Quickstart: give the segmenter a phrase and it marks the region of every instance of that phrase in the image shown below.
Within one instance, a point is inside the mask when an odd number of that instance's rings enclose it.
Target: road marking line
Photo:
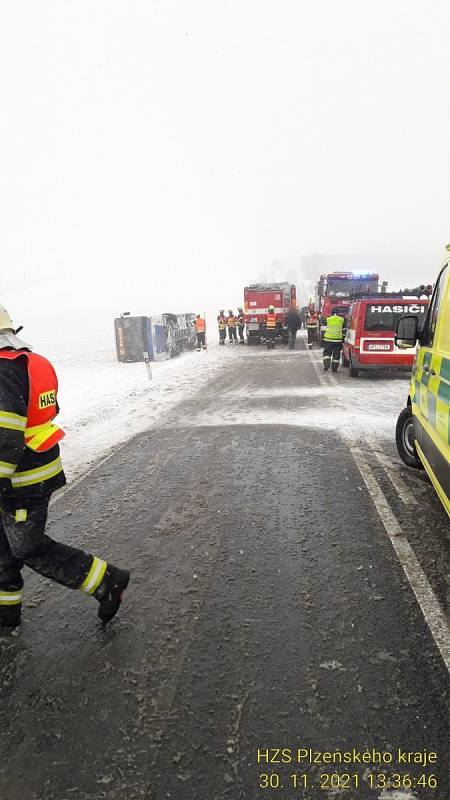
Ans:
[[[401,477],[393,468],[388,457],[380,450],[376,441],[369,437],[366,437],[366,441],[372,449],[372,452],[380,463],[395,489],[397,493],[406,505],[418,505],[418,502]]]
[[[418,561],[400,525],[372,471],[367,463],[361,450],[351,446],[350,450],[384,527],[421,609],[426,622],[441,654],[446,668],[450,673],[450,630],[445,616],[429,582]]]
[[[366,460],[361,449],[355,446],[350,446],[350,450],[380,518],[418,603],[427,625],[443,659],[446,668],[450,673],[450,629],[445,615],[436,596],[411,547],[407,538]],[[308,354],[318,376],[319,381],[322,386],[329,386],[330,382],[320,373],[317,361],[312,357],[312,353],[308,349]],[[361,431],[363,441],[372,446],[364,431]],[[398,477],[393,474],[391,479],[395,478],[395,487],[398,492]],[[386,471],[386,465],[380,460],[381,464]]]
[[[378,444],[371,439],[362,428],[355,424],[355,430],[358,430],[362,439],[366,441],[373,451],[375,456],[379,462],[388,478],[391,482],[401,500],[407,505],[417,505],[418,503],[401,477],[397,475],[387,457],[378,448]],[[340,391],[342,387],[333,374],[329,375],[320,373],[318,363],[312,356],[311,351],[307,351],[315,368],[320,382],[322,386],[328,386],[332,385]],[[333,397],[330,401],[333,402]]]

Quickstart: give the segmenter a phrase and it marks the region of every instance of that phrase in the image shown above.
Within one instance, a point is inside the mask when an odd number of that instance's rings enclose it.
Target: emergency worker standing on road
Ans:
[[[206,323],[205,318],[201,317],[201,315],[197,313],[194,323],[197,339],[197,351],[206,350]]]
[[[11,629],[20,625],[23,589],[22,569],[24,565],[55,582],[93,596],[99,601],[98,616],[105,623],[116,614],[129,581],[129,571],[118,568],[97,557],[51,539],[45,533],[50,494],[65,485],[66,481],[60,457],[59,442],[65,434],[53,421],[59,410],[57,398],[58,382],[53,366],[44,357],[31,352],[31,348],[17,337],[16,330],[7,311],[0,305],[0,622],[0,629]]]
[[[318,335],[317,331],[318,327],[318,321],[319,319],[318,314],[313,308],[309,307],[306,319],[307,340],[309,349],[312,349],[313,345],[318,339]]]
[[[239,337],[239,344],[245,344],[244,336],[245,324],[245,315],[243,310],[240,306],[238,309],[238,314],[237,321]]]
[[[236,328],[237,324],[237,319],[234,314],[232,310],[228,310],[228,316],[227,321],[229,341],[231,343],[233,340],[237,345],[238,343]]]
[[[219,345],[225,345],[226,336],[227,322],[227,318],[225,315],[224,310],[220,310],[217,318],[219,334]]]
[[[267,349],[275,349],[275,343],[276,331],[277,319],[275,311],[274,306],[269,306],[265,324],[266,330]]]
[[[285,323],[288,331],[288,335],[289,349],[295,349],[295,343],[298,329],[301,327],[301,318],[299,312],[297,308],[292,308],[287,312]]]
[[[344,333],[344,318],[335,313],[326,319],[326,329],[323,338],[324,349],[323,350],[323,362],[324,370],[327,371],[331,365],[332,371],[336,372],[338,368],[342,346]]]

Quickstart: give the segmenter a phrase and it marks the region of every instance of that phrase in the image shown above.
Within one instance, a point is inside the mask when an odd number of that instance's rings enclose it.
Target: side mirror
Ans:
[[[399,348],[404,349],[414,348],[418,340],[418,318],[413,315],[408,315],[403,317],[397,322],[395,339],[395,343]]]

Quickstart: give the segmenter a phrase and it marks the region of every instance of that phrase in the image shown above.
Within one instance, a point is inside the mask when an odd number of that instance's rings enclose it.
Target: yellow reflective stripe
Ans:
[[[62,471],[62,463],[60,457],[59,457],[48,464],[38,468],[18,473],[16,472],[11,478],[13,488],[31,485],[47,480],[54,477]]]
[[[85,579],[80,587],[80,591],[90,595],[98,588],[104,576],[107,566],[107,562],[94,556],[92,564],[88,573]]]
[[[24,522],[27,520],[27,510],[25,509],[17,509],[15,513],[15,523]]]
[[[52,422],[47,422],[31,427],[26,427],[25,434],[28,438],[29,437],[39,433],[41,430],[46,428],[47,426],[52,425]]]
[[[0,411],[0,428],[4,428],[12,430],[24,431],[26,427],[27,418],[17,414],[10,412]]]
[[[14,591],[0,591],[0,606],[18,605],[22,602],[23,594],[22,590],[16,590]]]
[[[0,478],[8,478],[15,472],[16,466],[15,464],[10,464],[12,463],[0,461]]]
[[[31,428],[25,429],[25,435],[27,446],[31,449],[36,450],[48,439],[56,432],[61,429],[59,427],[50,422]]]
[[[448,434],[450,422],[450,405],[444,401],[439,397],[436,398],[436,430],[439,436],[444,442],[448,440]]]

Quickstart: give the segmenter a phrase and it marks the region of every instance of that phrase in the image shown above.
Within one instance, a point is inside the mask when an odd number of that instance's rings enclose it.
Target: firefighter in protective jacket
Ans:
[[[323,338],[323,364],[325,372],[330,368],[330,362],[333,373],[337,371],[339,365],[344,333],[344,318],[335,313],[327,318],[326,325],[326,329]]]
[[[266,316],[265,325],[266,337],[267,349],[275,349],[275,343],[277,323],[277,318],[274,307],[272,305],[268,307],[268,312]]]
[[[230,309],[228,312],[227,322],[229,341],[230,343],[234,341],[236,345],[238,343],[236,328],[237,324],[237,319],[232,310]]]
[[[65,433],[53,422],[59,410],[57,397],[58,383],[54,368],[46,358],[32,352],[30,347],[17,337],[15,328],[7,311],[0,305],[0,628],[14,628],[20,624],[23,589],[22,568],[24,564],[51,580],[94,597],[99,601],[98,616],[104,622],[109,621],[117,611],[129,580],[129,571],[117,568],[98,557],[51,539],[45,533],[49,500],[52,493],[65,485],[66,481],[60,456],[59,443]]]
[[[224,310],[220,310],[217,320],[219,333],[219,345],[225,345],[227,326],[227,318],[225,315]]]
[[[197,314],[194,323],[196,333],[197,341],[197,351],[205,350],[207,349],[206,342],[206,319],[199,314]]]

